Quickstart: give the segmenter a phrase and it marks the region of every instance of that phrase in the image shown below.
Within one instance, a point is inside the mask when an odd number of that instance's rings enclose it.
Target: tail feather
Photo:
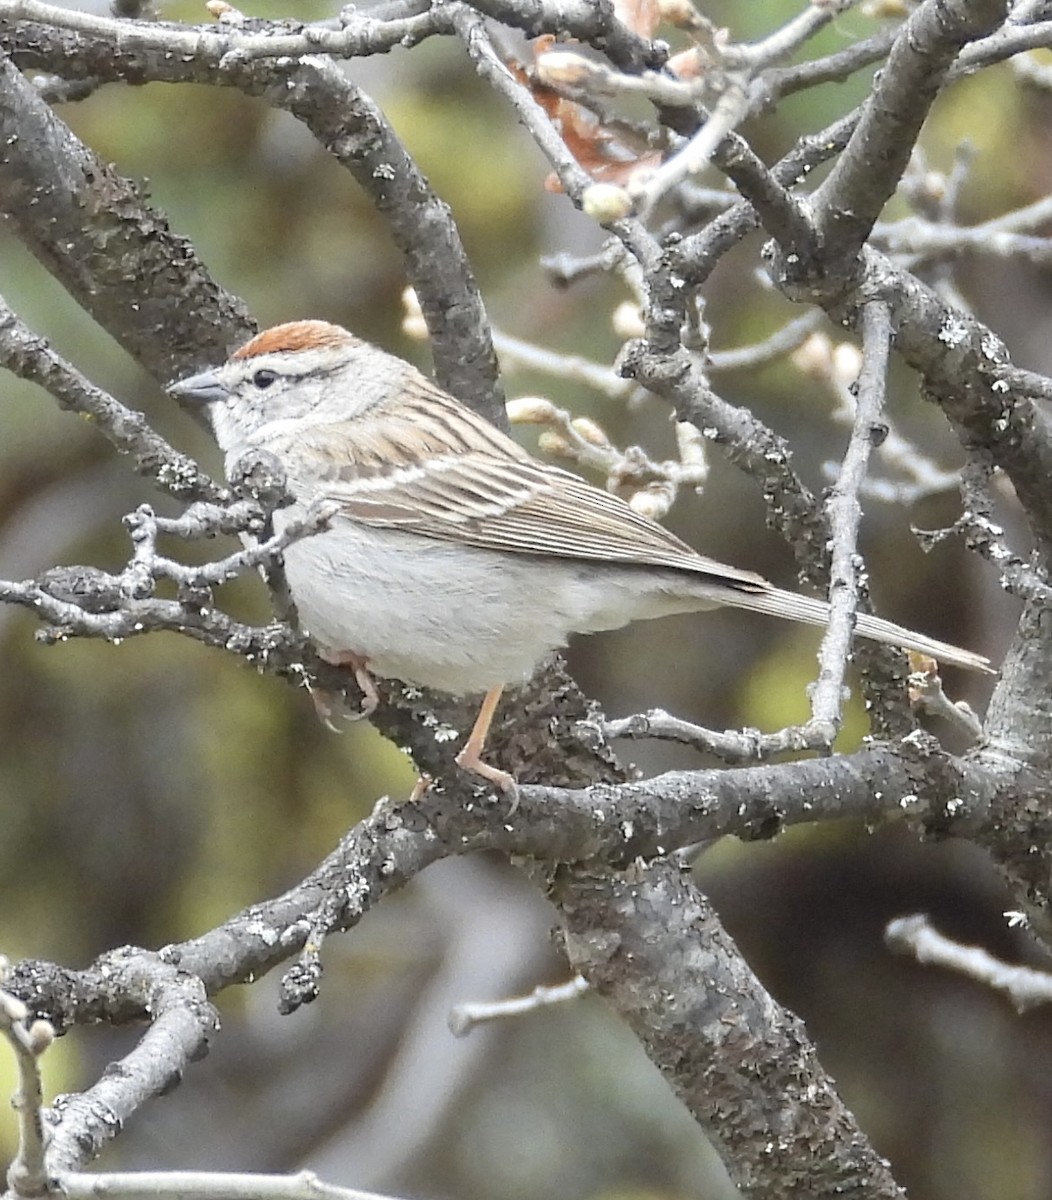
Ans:
[[[988,659],[982,655],[907,629],[887,620],[860,612],[856,617],[855,634],[878,642],[925,654],[944,662],[972,670],[994,673]],[[776,616],[820,627],[827,626],[829,618],[829,604],[823,600],[771,587],[767,589],[752,590],[728,588],[725,603],[731,606]]]

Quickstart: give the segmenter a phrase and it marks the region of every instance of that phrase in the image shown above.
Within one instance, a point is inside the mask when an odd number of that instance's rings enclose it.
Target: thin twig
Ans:
[[[687,745],[731,765],[765,762],[786,753],[828,749],[829,742],[828,731],[811,723],[788,726],[770,735],[753,728],[720,731],[709,729],[675,717],[660,709],[653,709],[646,712],[605,722],[604,731],[609,738],[654,739],[672,741]]]
[[[885,942],[893,951],[914,956],[919,963],[938,965],[967,976],[993,989],[1003,992],[1019,1012],[1052,1001],[1052,974],[1002,962],[980,947],[963,945],[939,933],[924,913],[892,920],[885,930]]]
[[[452,14],[452,24],[480,76],[508,101],[555,172],[564,190],[578,205],[593,181],[572,155],[548,114],[512,73],[497,54],[484,22],[475,11],[463,4],[449,3],[446,10]],[[605,222],[604,226],[617,236],[642,267],[652,267],[659,258],[658,247],[640,220],[626,216]]]
[[[869,477],[864,481],[860,495],[886,502],[907,506],[924,497],[958,489],[961,479],[960,469],[944,469],[922,451],[918,445],[903,436],[886,415],[881,423],[881,436],[876,445],[876,454],[883,466],[905,478],[897,480]],[[817,334],[801,348],[795,364],[827,386],[838,402],[831,415],[832,420],[854,426],[857,408],[852,389],[855,377],[845,378],[838,350],[825,334]],[[823,471],[831,480],[837,477],[841,465],[834,461],[823,462]]]
[[[27,1007],[20,999],[0,989],[0,1035],[6,1039],[14,1054],[18,1075],[18,1089],[11,1103],[18,1115],[18,1150],[7,1172],[7,1184],[18,1196],[40,1196],[46,1191],[48,1182],[46,1156],[47,1140],[43,1118],[43,1087],[39,1059],[54,1039],[54,1029],[44,1020],[29,1021]],[[6,959],[2,965],[6,971]]]
[[[812,722],[828,731],[831,742],[841,723],[844,675],[850,652],[854,618],[859,598],[860,576],[858,534],[861,512],[858,496],[866,475],[871,450],[881,428],[891,335],[890,317],[886,304],[871,300],[863,314],[863,352],[854,425],[841,470],[826,506],[831,534],[830,615],[819,653],[819,675],[812,692]]]
[[[567,147],[559,131],[543,108],[513,74],[497,53],[483,21],[476,12],[461,4],[450,4],[446,10],[452,12],[452,24],[478,73],[495,91],[509,102],[558,177],[561,185],[568,195],[577,199],[592,181]]]
[[[508,412],[512,424],[533,424],[547,427],[540,440],[540,449],[548,454],[604,473],[608,490],[634,489],[628,503],[635,509],[658,521],[666,515],[681,487],[690,487],[700,492],[708,476],[708,465],[703,436],[691,422],[677,422],[675,429],[679,458],[654,461],[641,446],[617,447],[598,423],[589,418],[577,418],[542,397],[522,397],[508,402]]]
[[[724,88],[709,117],[695,135],[658,169],[648,176],[629,186],[629,194],[633,196],[642,215],[646,217],[663,196],[682,181],[697,174],[710,163],[725,138],[746,118],[748,109],[747,94],[744,86],[732,76],[726,80]]]
[[[191,510],[176,520],[157,518],[150,505],[143,505],[124,520],[134,547],[133,558],[120,577],[123,594],[139,597],[152,594],[152,584],[161,579],[169,579],[186,588],[193,589],[210,588],[230,580],[250,569],[266,564],[289,545],[324,529],[339,507],[333,502],[314,504],[302,518],[287,522],[280,532],[217,560],[199,565],[187,566],[159,553],[157,549],[157,538],[164,533],[185,537],[207,536],[217,530],[230,531],[231,524],[250,529],[259,518],[258,506],[243,502],[233,510]]]
[[[633,383],[621,377],[609,366],[586,359],[579,355],[564,354],[494,329],[493,340],[504,370],[525,369],[540,371],[558,378],[583,383],[615,400],[627,399],[637,388]]]
[[[1037,265],[1047,266],[1052,260],[1052,239],[1011,232],[1005,228],[1003,222],[991,222],[976,226],[938,225],[912,217],[889,225],[875,225],[872,234],[874,243],[890,254],[909,257],[911,267],[934,256],[960,256],[966,254],[982,254],[1001,258],[1022,257]]]
[[[857,0],[828,0],[823,3],[808,3],[779,29],[756,42],[748,45],[734,45],[723,50],[725,58],[736,67],[746,67],[753,71],[771,66],[778,61],[787,58],[837,17],[854,6]]]
[[[763,341],[754,344],[731,349],[710,351],[707,361],[708,369],[713,373],[759,369],[794,351],[827,321],[822,311],[813,310],[791,320]]]
[[[579,975],[559,985],[537,987],[528,995],[504,1000],[487,1002],[478,1001],[459,1004],[451,1010],[448,1021],[451,1032],[458,1037],[464,1037],[480,1024],[516,1017],[578,998],[589,990],[588,982]]]
[[[965,701],[953,702],[945,693],[942,680],[937,670],[924,670],[911,673],[909,681],[910,702],[915,709],[928,715],[943,718],[968,737],[971,742],[976,742],[983,736],[983,723],[972,708]]]
[[[327,1184],[308,1170],[289,1175],[271,1175],[246,1173],[182,1170],[91,1174],[69,1173],[60,1175],[56,1181],[59,1192],[70,1200],[104,1200],[111,1197],[123,1200],[277,1200],[392,1200],[379,1194]]]
[[[842,82],[856,72],[885,58],[898,33],[897,26],[891,25],[868,38],[862,40],[824,57],[786,67],[769,68],[760,73],[750,86],[750,118],[773,110],[780,99],[828,82]]]
[[[141,413],[128,408],[93,384],[56,354],[44,339],[34,334],[0,297],[0,365],[47,390],[63,408],[87,416],[120,453],[135,455],[136,470],[152,477],[159,487],[178,497],[221,500],[228,494],[210,479],[191,458],[175,449],[150,427]]]
[[[1031,50],[1048,48],[1052,43],[1052,21],[1045,21],[1024,25],[1007,24],[996,32],[967,46],[962,50],[954,67],[949,74],[949,79],[954,80],[973,74],[980,68],[1004,61]]]
[[[1052,400],[1052,377],[1012,365],[1004,364],[997,371],[998,382],[1005,393],[1013,392],[1043,400]]]
[[[1004,588],[1011,594],[1038,599],[1048,604],[1052,599],[1052,592],[1045,571],[1038,558],[1029,564],[1008,542],[1005,529],[994,518],[994,504],[989,488],[990,467],[986,462],[969,463],[961,473],[959,483],[963,505],[962,513],[951,526],[934,530],[911,529],[923,550],[928,551],[948,538],[961,536],[969,549],[977,553],[997,568]]]
[[[231,23],[196,26],[156,22],[133,21],[50,5],[37,0],[0,0],[0,21],[32,21],[120,44],[123,53],[152,51],[222,59],[230,66],[256,59],[326,54],[341,58],[358,57],[389,51],[399,46],[412,46],[440,31],[442,25],[432,10],[398,19],[377,20],[352,8],[344,8],[342,28],[334,29],[325,23],[303,26],[297,33],[289,33],[286,26],[280,23],[261,33],[244,31]]]

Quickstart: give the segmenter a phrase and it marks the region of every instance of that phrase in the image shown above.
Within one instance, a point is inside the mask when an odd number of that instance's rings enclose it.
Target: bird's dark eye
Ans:
[[[271,386],[277,380],[278,375],[275,371],[267,369],[259,369],[252,377],[252,381],[255,386],[260,389],[265,389]]]

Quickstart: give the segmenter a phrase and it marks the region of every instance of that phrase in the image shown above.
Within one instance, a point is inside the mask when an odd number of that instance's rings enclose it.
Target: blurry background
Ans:
[[[225,1026],[211,1057],[127,1129],[103,1165],[289,1169],[306,1162],[334,1182],[433,1198],[719,1197],[727,1186],[702,1137],[618,1020],[593,997],[454,1041],[444,1023],[453,1002],[502,996],[564,977],[547,935],[554,917],[536,891],[505,863],[482,860],[440,863],[327,951],[322,998],[310,1009],[279,1019],[272,979],[220,996]],[[176,636],[41,648],[24,613],[0,608],[0,915],[2,949],[79,966],[124,941],[157,945],[191,936],[299,879],[384,792],[404,793],[413,775],[400,752],[363,725],[336,737],[318,723],[307,696]],[[887,918],[922,909],[945,931],[1015,959],[1028,951],[1000,914],[1012,904],[985,858],[962,844],[918,845],[909,833],[847,824],[795,831],[772,844],[717,843],[699,862],[698,876],[763,981],[805,1020],[844,1096],[915,1200],[1027,1200],[1052,1194],[1052,1017],[1018,1016],[979,987],[889,956],[880,939]],[[226,286],[244,296],[261,324],[311,315],[339,322],[428,368],[426,348],[401,334],[403,268],[383,225],[352,181],[291,118],[232,92],[154,86],[105,89],[61,114],[101,156],[141,180]],[[598,229],[540,186],[548,168],[509,112],[483,87],[452,42],[350,64],[351,76],[376,99],[456,216],[497,327],[543,346],[608,362],[620,346],[609,316],[626,295],[617,281],[593,279],[560,292],[537,265],[540,254],[589,252],[599,246]],[[650,623],[573,646],[569,658],[580,682],[615,717],[656,705],[711,726],[773,728],[805,718],[817,634],[744,614],[728,613]],[[0,409],[0,577],[29,577],[58,562],[120,566],[128,552],[120,517],[143,501],[164,505],[85,422],[8,376]],[[951,541],[925,558],[908,531],[952,523],[958,503],[952,491],[905,510],[869,503],[864,540],[875,599],[885,616],[999,657],[1016,613],[989,570]],[[963,138],[978,156],[963,193],[963,220],[979,221],[1045,194],[1051,181],[1052,98],[1018,88],[1006,67],[967,80],[939,103],[925,142],[931,168],[947,171]],[[90,377],[147,415],[163,434],[219,471],[216,449],[10,239],[0,234],[0,289],[25,320]],[[714,455],[704,496],[683,495],[668,523],[699,549],[793,586],[790,553],[766,527],[756,486]],[[717,379],[721,395],[752,407],[796,448],[798,469],[816,490],[847,439],[824,389],[787,364]],[[1024,367],[1050,371],[1047,275],[1018,262],[961,262],[957,282]],[[729,255],[706,289],[714,349],[757,341],[795,313],[756,281],[756,237]],[[662,458],[674,450],[667,414],[655,401],[627,409],[574,384],[517,373],[507,378],[509,396],[539,392]],[[769,160],[861,100],[868,73],[795,98],[745,132]],[[77,1030],[48,1057],[51,1091],[83,1086],[136,1035]],[[899,427],[946,467],[959,464],[954,441],[905,370],[895,371],[891,408]],[[726,0],[704,8],[743,38],[772,29],[800,6],[780,0],[745,6]],[[684,750],[637,742],[623,751],[648,771],[700,762]],[[248,578],[225,590],[224,600],[243,617],[266,618],[264,589]],[[873,19],[841,17],[811,49],[826,53],[877,27]],[[953,694],[983,704],[989,683],[947,675]],[[189,2],[161,5],[164,17],[201,21],[205,12]],[[865,731],[857,704],[841,745],[849,749]],[[246,4],[250,15],[282,15],[277,4]],[[327,15],[320,3],[300,3],[295,17]]]

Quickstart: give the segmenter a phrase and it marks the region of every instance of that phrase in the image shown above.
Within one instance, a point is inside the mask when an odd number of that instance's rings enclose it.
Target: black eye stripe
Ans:
[[[255,372],[252,377],[253,384],[258,388],[265,389],[271,386],[277,380],[278,375],[275,371],[267,369],[260,369]]]

